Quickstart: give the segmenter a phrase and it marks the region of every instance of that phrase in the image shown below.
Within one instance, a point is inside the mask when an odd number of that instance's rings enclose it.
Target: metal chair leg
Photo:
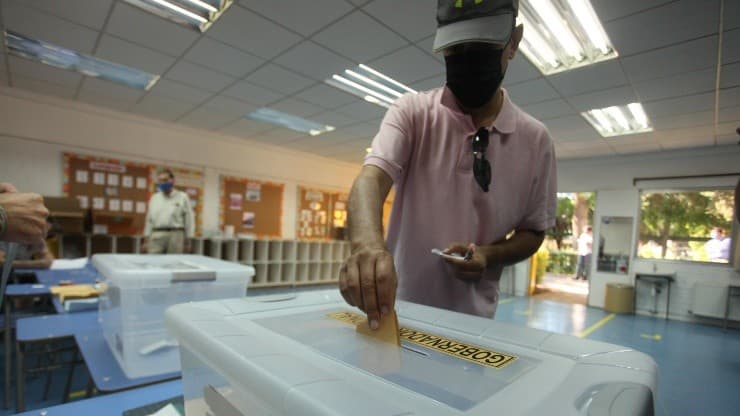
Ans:
[[[72,362],[69,368],[65,385],[62,402],[66,404],[69,400],[69,396],[71,388],[71,385],[74,373],[75,367],[77,365],[73,364],[79,359],[79,350],[75,350],[73,355]]]

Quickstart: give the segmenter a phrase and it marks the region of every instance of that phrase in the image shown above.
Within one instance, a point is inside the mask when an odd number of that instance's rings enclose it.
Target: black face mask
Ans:
[[[502,61],[503,49],[491,49],[468,50],[451,55],[445,56],[447,85],[462,105],[468,108],[479,108],[489,101],[502,83],[504,76],[502,69]]]

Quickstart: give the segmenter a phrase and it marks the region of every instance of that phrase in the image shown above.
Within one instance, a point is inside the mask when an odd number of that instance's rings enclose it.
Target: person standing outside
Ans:
[[[377,329],[381,317],[393,310],[396,296],[403,300],[490,318],[494,316],[498,299],[498,282],[504,267],[526,259],[536,252],[543,241],[545,230],[556,225],[556,164],[553,143],[544,125],[515,105],[501,85],[510,60],[514,58],[523,35],[523,27],[515,24],[519,1],[469,1],[439,0],[434,51],[443,53],[446,67],[446,86],[417,94],[407,94],[397,100],[387,112],[351,191],[348,214],[351,255],[340,270],[339,289],[347,303],[358,307],[367,314],[370,328]],[[381,217],[383,204],[392,186],[396,188],[386,243],[383,237]],[[443,256],[431,254],[433,248],[445,248]]]
[[[583,280],[587,280],[588,278],[592,255],[593,243],[592,227],[588,226],[585,232],[580,235],[577,241],[578,251],[578,256],[575,279],[583,278]]]
[[[157,175],[157,185],[158,191],[150,199],[145,223],[143,251],[152,254],[178,254],[190,252],[191,248],[191,239],[194,235],[194,216],[189,198],[186,193],[174,188],[175,178],[171,170],[163,169]]]

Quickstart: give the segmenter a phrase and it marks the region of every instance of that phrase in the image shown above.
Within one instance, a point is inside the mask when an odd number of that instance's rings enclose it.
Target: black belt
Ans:
[[[163,227],[159,228],[153,228],[153,231],[160,232],[164,232],[181,231],[185,231],[185,229],[184,228],[166,227]]]

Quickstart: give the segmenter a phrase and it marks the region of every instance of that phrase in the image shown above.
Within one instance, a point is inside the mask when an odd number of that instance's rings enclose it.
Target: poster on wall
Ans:
[[[253,212],[244,212],[242,216],[242,226],[245,228],[249,229],[253,229],[255,224],[255,213]]]

